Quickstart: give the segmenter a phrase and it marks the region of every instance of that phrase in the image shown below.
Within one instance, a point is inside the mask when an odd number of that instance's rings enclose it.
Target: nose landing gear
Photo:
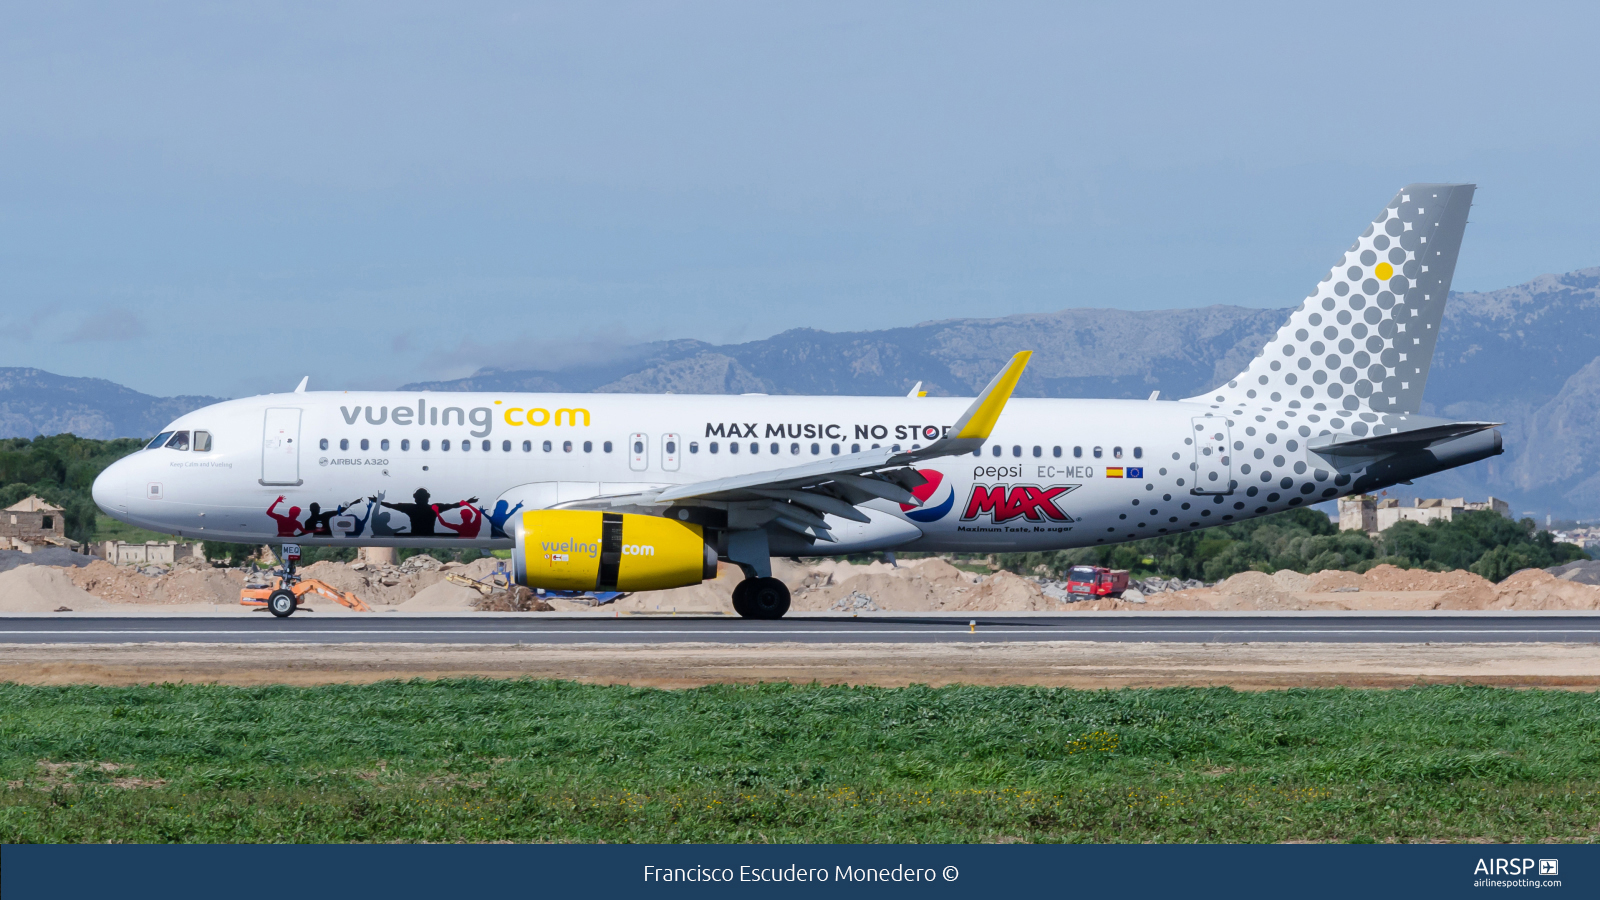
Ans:
[[[781,580],[770,576],[744,579],[734,590],[732,600],[735,610],[741,617],[757,619],[779,619],[789,610],[791,598],[789,590]]]
[[[298,605],[296,596],[292,591],[285,589],[273,590],[267,600],[267,607],[273,615],[280,618],[290,616],[296,609]]]

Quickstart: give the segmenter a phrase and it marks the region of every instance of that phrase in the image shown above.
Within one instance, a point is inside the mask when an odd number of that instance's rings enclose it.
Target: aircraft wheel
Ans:
[[[751,585],[746,594],[746,604],[749,610],[747,617],[761,619],[777,619],[783,617],[790,608],[790,593],[786,585],[778,578],[766,577],[744,582]]]
[[[755,579],[747,579],[740,582],[735,588],[732,595],[732,603],[737,614],[742,617],[747,618],[754,617],[749,604],[750,589],[755,584]]]
[[[290,590],[280,589],[273,592],[267,600],[267,606],[274,616],[280,617],[287,617],[293,614],[297,607],[297,598]]]

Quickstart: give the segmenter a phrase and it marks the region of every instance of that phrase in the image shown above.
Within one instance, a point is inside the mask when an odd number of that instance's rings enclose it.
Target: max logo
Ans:
[[[1054,486],[1047,488],[1031,485],[994,486],[974,485],[965,510],[961,517],[963,521],[973,520],[984,514],[990,514],[997,525],[1020,518],[1035,522],[1051,521],[1071,523],[1075,520],[1058,508],[1055,500],[1081,486],[1076,484]]]
[[[924,523],[937,521],[949,513],[954,503],[954,486],[945,484],[945,476],[941,472],[931,469],[916,469],[927,481],[912,491],[913,496],[924,503],[920,508],[901,503],[901,508],[907,518]],[[933,500],[937,497],[943,498],[938,500]]]

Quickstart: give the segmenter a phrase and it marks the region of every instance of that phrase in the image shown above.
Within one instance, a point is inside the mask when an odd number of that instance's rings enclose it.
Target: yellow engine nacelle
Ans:
[[[643,591],[688,586],[717,576],[716,549],[707,543],[701,526],[655,516],[578,510],[536,510],[523,513],[515,533],[514,577],[517,583],[533,588],[582,591]]]

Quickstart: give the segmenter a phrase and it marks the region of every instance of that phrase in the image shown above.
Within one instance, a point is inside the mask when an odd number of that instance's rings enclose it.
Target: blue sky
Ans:
[[[1298,302],[1395,190],[1407,181],[1474,181],[1480,185],[1455,287],[1484,290],[1600,263],[1600,94],[1592,44],[1600,6],[1523,4],[1132,5],[861,3],[383,4],[11,4],[0,8],[0,364],[109,378],[147,392],[238,395],[289,388],[305,373],[321,388],[386,387],[493,366],[553,367],[630,342],[689,336],[722,343],[764,337],[792,327],[850,330],[1073,307],[1288,306]]]

